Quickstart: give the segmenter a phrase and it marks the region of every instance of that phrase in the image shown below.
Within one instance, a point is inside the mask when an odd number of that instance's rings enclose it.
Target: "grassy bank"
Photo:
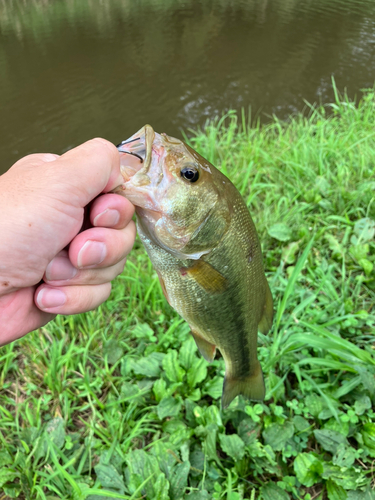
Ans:
[[[357,106],[343,97],[325,108],[311,109],[308,118],[297,116],[286,125],[275,120],[266,127],[247,126],[244,119],[233,114],[196,134],[190,143],[235,182],[247,203],[256,224],[263,247],[265,266],[275,301],[275,323],[270,335],[259,337],[259,357],[264,370],[267,389],[266,402],[254,404],[238,399],[223,413],[219,406],[224,370],[221,357],[208,365],[197,353],[187,326],[166,303],[155,272],[138,242],[122,275],[115,281],[110,299],[95,312],[73,317],[62,317],[24,339],[0,350],[0,498],[55,499],[166,499],[285,500],[290,499],[369,500],[374,498],[375,427],[373,405],[375,401],[375,272],[375,174],[375,94],[368,90]]]

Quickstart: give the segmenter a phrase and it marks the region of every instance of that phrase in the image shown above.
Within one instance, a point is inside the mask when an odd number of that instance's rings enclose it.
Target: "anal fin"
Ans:
[[[206,361],[211,362],[212,362],[215,356],[216,350],[216,346],[204,339],[197,333],[195,331],[191,330],[192,335],[195,341],[199,351]]]
[[[263,315],[258,325],[259,331],[265,335],[269,332],[272,326],[273,316],[273,300],[270,288],[266,280],[266,287],[265,300],[263,312]]]
[[[231,377],[226,374],[224,379],[222,399],[222,407],[225,408],[229,405],[236,396],[240,394],[249,399],[262,401],[265,397],[265,387],[262,370],[259,361],[257,360],[257,364],[253,372],[248,376],[239,378]]]

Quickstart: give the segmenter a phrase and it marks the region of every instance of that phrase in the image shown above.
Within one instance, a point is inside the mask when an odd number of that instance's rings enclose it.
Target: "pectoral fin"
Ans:
[[[191,330],[192,335],[195,341],[199,351],[206,361],[211,362],[212,362],[215,356],[216,350],[216,346],[204,339],[198,334],[195,331]]]
[[[262,370],[258,360],[254,370],[250,375],[240,378],[231,377],[226,374],[224,379],[222,399],[222,407],[226,408],[237,395],[242,395],[251,400],[264,400],[265,396],[265,388]]]
[[[212,266],[208,263],[200,259],[199,258],[192,266],[188,268],[181,268],[181,274],[186,275],[194,279],[200,287],[204,289],[208,293],[219,293],[223,292],[226,288],[228,284],[228,280],[218,271]]]
[[[266,283],[266,288],[265,301],[264,306],[263,315],[258,325],[259,331],[264,334],[264,335],[268,333],[272,326],[273,314],[273,300],[271,292],[267,280]]]

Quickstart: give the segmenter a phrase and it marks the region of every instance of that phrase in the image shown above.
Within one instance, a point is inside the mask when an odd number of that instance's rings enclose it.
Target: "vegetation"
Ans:
[[[374,162],[375,138],[375,93],[369,89],[357,105],[336,93],[336,102],[324,107],[310,107],[308,118],[298,115],[285,124],[275,119],[268,126],[251,125],[233,112],[196,133],[190,141],[195,148],[226,173],[240,189],[256,223],[263,247],[265,266],[275,301],[275,317],[272,332],[267,336],[259,335],[259,356],[265,375],[267,395],[264,403],[251,403],[238,397],[225,412],[219,406],[225,365],[220,357],[208,365],[197,352],[186,324],[177,316],[164,299],[155,271],[138,242],[122,275],[115,281],[110,299],[96,311],[75,317],[60,317],[42,329],[0,351],[0,499],[138,499],[313,500],[371,500],[374,496],[375,422],[375,310],[375,194]]]

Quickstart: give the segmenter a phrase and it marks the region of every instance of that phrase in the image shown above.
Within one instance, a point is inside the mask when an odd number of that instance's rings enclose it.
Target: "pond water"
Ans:
[[[148,122],[158,131],[180,136],[181,130],[203,126],[205,121],[230,109],[251,108],[253,115],[266,122],[273,113],[282,118],[305,107],[305,102],[327,102],[333,99],[331,80],[333,74],[339,90],[347,89],[350,96],[360,95],[360,88],[373,86],[375,76],[375,2],[368,0],[16,0],[0,0],[0,173],[22,156],[32,152],[62,152],[94,136],[102,136],[117,144]]]

